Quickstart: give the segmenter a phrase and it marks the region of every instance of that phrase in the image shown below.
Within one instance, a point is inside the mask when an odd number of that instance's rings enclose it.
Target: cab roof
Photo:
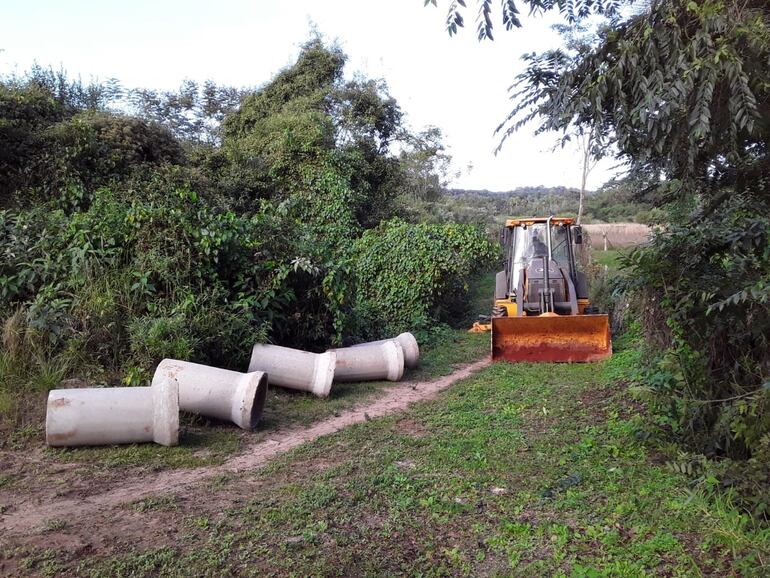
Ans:
[[[527,217],[525,218],[515,218],[507,219],[505,225],[506,228],[511,228],[521,226],[527,226],[539,223],[546,223],[549,217]],[[574,218],[570,217],[554,217],[550,219],[552,223],[558,225],[570,225],[574,224]]]

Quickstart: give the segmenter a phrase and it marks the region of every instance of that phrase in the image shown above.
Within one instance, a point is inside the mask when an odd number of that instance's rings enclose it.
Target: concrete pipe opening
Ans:
[[[222,369],[180,360],[165,359],[158,365],[153,378],[153,383],[172,378],[179,382],[179,402],[181,410],[234,423],[243,429],[250,430],[255,428],[260,422],[265,403],[268,384],[267,375],[261,371],[244,373]]]
[[[292,389],[309,392],[320,397],[325,397],[329,395],[334,377],[336,361],[336,355],[334,351],[318,354],[270,344],[257,344],[253,347],[248,371],[261,371],[267,373],[269,384]]]
[[[58,447],[93,445],[107,445],[152,442],[167,446],[177,446],[179,438],[179,389],[175,379],[163,379],[149,387],[126,387],[104,388],[66,389],[53,390],[49,392],[46,416],[46,442],[49,446]]]

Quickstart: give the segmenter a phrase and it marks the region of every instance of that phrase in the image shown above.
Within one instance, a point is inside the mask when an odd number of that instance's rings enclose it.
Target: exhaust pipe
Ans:
[[[241,428],[247,430],[254,429],[260,421],[265,403],[268,383],[267,376],[262,372],[242,373],[174,359],[164,359],[158,366],[153,377],[153,383],[158,383],[168,379],[175,379],[179,385],[179,404],[181,410],[226,421],[231,421]]]
[[[248,372],[261,371],[267,373],[269,384],[312,393],[320,397],[328,397],[335,373],[336,357],[334,350],[318,354],[270,344],[257,344],[253,346]]]
[[[350,347],[361,347],[383,343],[389,341],[397,341],[401,346],[403,350],[404,363],[407,368],[413,368],[417,367],[420,353],[418,344],[416,338],[410,332],[404,332],[394,338],[381,340],[367,343],[358,344]]]
[[[404,371],[404,350],[397,340],[385,340],[380,342],[367,343],[352,347],[335,349],[336,359],[334,381],[339,382],[353,382],[386,379],[392,381],[400,381]]]
[[[68,389],[53,390],[49,392],[46,419],[46,444],[54,447],[125,444],[151,441],[166,446],[176,446],[179,439],[179,386],[175,379],[162,379],[148,387],[131,387]]]

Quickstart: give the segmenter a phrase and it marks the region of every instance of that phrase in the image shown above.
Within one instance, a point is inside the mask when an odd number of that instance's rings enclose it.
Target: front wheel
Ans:
[[[493,306],[492,311],[492,317],[507,317],[508,313],[506,308],[502,306]]]

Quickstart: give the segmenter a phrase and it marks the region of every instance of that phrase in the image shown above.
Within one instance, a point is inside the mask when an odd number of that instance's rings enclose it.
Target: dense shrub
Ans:
[[[122,200],[105,188],[95,192],[86,210],[66,211],[53,202],[28,211],[0,213],[0,246],[4,255],[0,267],[0,299],[7,313],[18,307],[25,314],[15,321],[32,347],[44,347],[53,353],[73,346],[96,363],[115,369],[136,364],[146,368],[164,356],[175,354],[234,367],[244,359],[243,343],[264,334],[283,304],[281,299],[270,299],[273,280],[282,275],[280,263],[270,257],[284,252],[281,235],[269,220],[216,211],[202,204],[195,193],[182,189],[155,201]]]
[[[21,83],[17,81],[4,83],[0,79],[0,206],[44,202],[73,187],[89,191],[97,187],[119,182],[136,173],[148,172],[167,164],[181,164],[184,160],[182,146],[166,128],[152,122],[104,111],[75,109],[36,82]]]
[[[628,281],[641,298],[644,329],[658,355],[647,381],[655,394],[652,398],[662,424],[691,450],[711,456],[746,459],[739,474],[725,475],[753,488],[742,488],[754,503],[754,510],[764,515],[770,514],[770,506],[762,497],[770,487],[767,465],[770,454],[770,244],[770,213],[755,203],[736,195],[720,214],[701,221],[696,227],[691,221],[672,224],[657,234],[650,248],[636,250],[628,260]],[[756,475],[746,474],[753,466]]]
[[[136,118],[99,112],[84,112],[50,127],[44,134],[46,153],[44,157],[47,163],[38,168],[51,176],[49,187],[54,188],[73,180],[88,189],[124,179],[134,172],[164,164],[181,164],[183,160],[182,146],[166,128]]]
[[[40,153],[44,145],[40,133],[48,125],[61,117],[62,113],[61,109],[50,95],[36,88],[24,90],[0,84],[0,206],[10,204],[13,194],[35,182],[35,175],[30,175],[27,168]]]
[[[445,225],[423,224],[411,224],[398,220],[393,220],[365,233],[355,244],[353,260],[357,284],[356,304],[368,332],[395,334],[402,331],[419,329],[436,322],[452,322],[461,316],[467,306],[468,281],[471,274],[488,267],[498,255],[499,247],[488,238],[480,227],[450,223]]]
[[[394,220],[366,233],[351,246],[324,238],[327,230],[298,225],[290,208],[265,206],[261,212],[245,216],[209,207],[192,191],[180,188],[163,198],[127,200],[105,188],[95,192],[86,207],[73,211],[57,200],[24,212],[0,211],[0,302],[15,339],[31,350],[50,356],[63,354],[129,377],[144,377],[162,357],[181,357],[233,368],[242,367],[251,342],[267,338],[297,347],[325,347],[349,339],[423,327],[434,321],[448,321],[462,309],[468,275],[488,262],[494,254],[493,245],[476,227],[455,225],[411,225]],[[324,260],[321,252],[335,248]]]

